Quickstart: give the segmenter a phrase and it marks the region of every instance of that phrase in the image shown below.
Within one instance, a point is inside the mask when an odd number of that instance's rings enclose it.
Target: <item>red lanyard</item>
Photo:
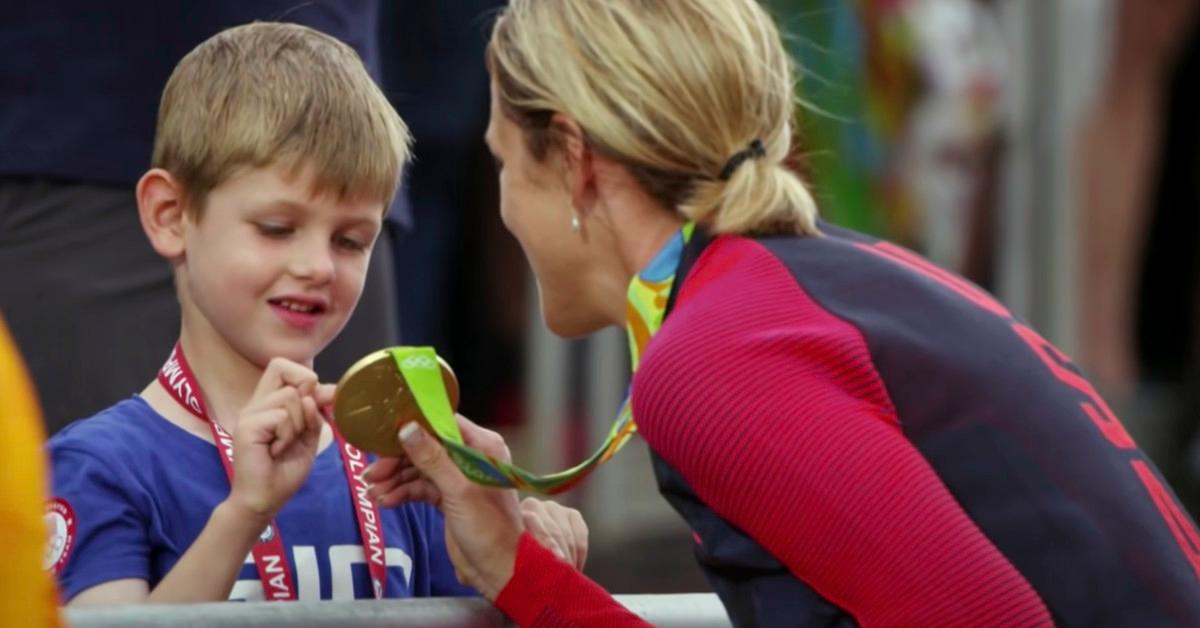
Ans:
[[[375,599],[383,598],[386,581],[386,571],[384,537],[377,505],[367,493],[367,483],[359,477],[367,465],[366,455],[345,441],[330,422],[339,449],[359,527],[365,558],[371,578]],[[185,359],[181,346],[177,343],[170,356],[158,374],[158,381],[178,403],[209,425],[231,485],[233,476],[233,439],[225,430],[208,416],[198,384]],[[296,592],[280,532],[273,519],[252,549],[253,558],[268,601],[296,600]]]

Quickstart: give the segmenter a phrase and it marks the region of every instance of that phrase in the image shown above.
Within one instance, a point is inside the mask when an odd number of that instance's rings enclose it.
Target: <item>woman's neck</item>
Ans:
[[[618,243],[622,245],[621,256],[625,263],[628,276],[630,280],[639,272],[647,267],[683,226],[684,221],[674,216],[668,215],[655,221],[648,221],[634,231],[635,235],[627,240],[622,240]]]
[[[647,267],[682,227],[685,221],[682,217],[641,193],[634,193],[615,203],[612,223],[616,249],[621,262],[619,271],[622,275],[621,290],[625,291],[635,275]],[[623,291],[617,303],[621,306],[610,315],[616,325],[623,326],[625,322],[625,300]]]
[[[625,167],[598,154],[594,156],[595,180],[595,205],[593,209],[597,227],[595,242],[589,243],[591,259],[589,283],[598,314],[605,324],[624,328],[626,321],[626,295],[633,277],[648,265],[685,223],[685,219],[674,208],[666,206],[648,192]]]

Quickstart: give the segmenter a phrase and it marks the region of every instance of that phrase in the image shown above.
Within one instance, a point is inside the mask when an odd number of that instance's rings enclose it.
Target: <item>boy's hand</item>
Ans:
[[[392,508],[413,501],[426,502],[436,506],[440,500],[440,496],[435,485],[428,481],[407,457],[380,457],[363,472],[362,477],[368,485],[368,493],[381,507]]]
[[[234,447],[234,478],[229,500],[247,512],[270,519],[300,487],[309,473],[316,453],[323,423],[319,408],[331,403],[335,386],[321,384],[313,371],[301,365],[282,358],[275,358],[269,363],[250,400],[241,413],[233,435]]]
[[[520,504],[522,520],[527,530],[540,544],[553,552],[561,559],[582,571],[586,562],[588,550],[588,527],[578,510],[563,506],[553,501],[527,497]]]

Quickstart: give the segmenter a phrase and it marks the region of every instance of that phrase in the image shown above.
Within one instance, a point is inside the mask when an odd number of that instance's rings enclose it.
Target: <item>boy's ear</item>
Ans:
[[[136,187],[136,197],[141,224],[153,248],[162,256],[168,259],[179,258],[184,252],[183,224],[185,219],[182,188],[170,173],[160,168],[154,168],[143,174]]]

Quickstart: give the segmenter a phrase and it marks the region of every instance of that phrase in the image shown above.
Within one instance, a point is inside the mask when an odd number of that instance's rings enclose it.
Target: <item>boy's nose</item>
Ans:
[[[313,241],[301,246],[297,246],[292,259],[290,272],[296,277],[317,283],[327,283],[332,279],[334,272],[334,263],[327,239],[322,239],[318,241],[314,237]]]

